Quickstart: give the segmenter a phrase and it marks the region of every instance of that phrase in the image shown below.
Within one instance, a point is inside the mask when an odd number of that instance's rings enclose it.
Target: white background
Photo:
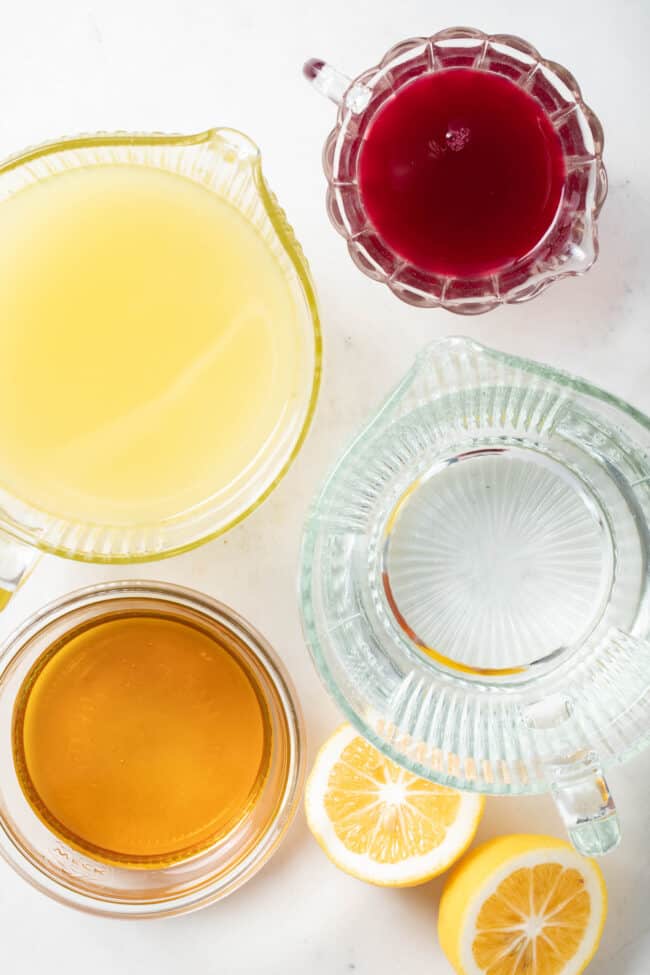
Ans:
[[[650,139],[648,128],[650,6],[646,0],[512,0],[436,2],[432,0],[331,0],[317,5],[304,0],[204,0],[76,0],[4,0],[0,6],[0,156],[63,134],[104,129],[198,131],[214,124],[234,125],[251,135],[262,148],[267,177],[287,211],[311,263],[320,298],[325,340],[324,382],[313,430],[296,464],[269,502],[229,535],[187,555],[130,571],[133,576],[170,580],[197,587],[232,605],[265,633],[288,665],[297,685],[307,719],[310,755],[339,721],[312,668],[300,632],[294,583],[300,530],[311,495],[346,440],[407,369],[416,351],[431,337],[462,332],[501,348],[578,372],[650,413],[649,287]],[[471,319],[409,308],[355,269],[325,215],[321,146],[334,120],[334,109],[301,80],[301,62],[310,55],[323,56],[351,75],[373,64],[396,41],[458,23],[525,36],[547,56],[572,68],[605,128],[610,194],[601,219],[602,255],[585,278],[560,283],[534,302]],[[427,975],[451,972],[436,943],[435,921],[440,882],[401,892],[371,888],[336,872],[309,835],[301,812],[276,858],[243,891],[195,916],[135,924],[90,918],[48,902],[0,864],[0,972],[10,975],[148,973],[309,975]],[[650,752],[610,774],[624,827],[624,845],[602,863],[610,893],[610,912],[603,943],[588,975],[646,975],[650,970],[649,906],[650,757]],[[0,620],[0,638],[46,601],[79,586],[125,575],[125,569],[77,565],[46,557]],[[489,800],[480,838],[512,830],[561,832],[550,799]]]

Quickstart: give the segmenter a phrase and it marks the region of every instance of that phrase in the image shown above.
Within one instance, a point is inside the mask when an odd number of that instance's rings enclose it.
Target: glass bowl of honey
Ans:
[[[294,815],[303,777],[302,718],[290,680],[266,640],[231,609],[197,592],[162,583],[116,582],[80,590],[44,608],[10,637],[2,650],[0,684],[0,853],[29,883],[60,902],[94,914],[128,918],[167,916],[198,909],[235,891],[267,861],[277,847]]]
[[[351,80],[318,58],[305,63],[304,73],[317,89],[340,106],[337,123],[326,142],[322,159],[328,184],[327,209],[335,229],[345,238],[353,261],[367,276],[386,284],[397,297],[418,307],[441,307],[466,315],[488,311],[503,303],[524,301],[539,294],[555,280],[587,271],[597,257],[597,218],[607,193],[602,126],[583,98],[576,80],[566,68],[542,57],[529,42],[511,35],[490,35],[471,28],[458,27],[403,41],[389,50],[379,64]]]

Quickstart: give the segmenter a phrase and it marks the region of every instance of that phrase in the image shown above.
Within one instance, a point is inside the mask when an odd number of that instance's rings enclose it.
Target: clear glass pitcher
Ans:
[[[512,35],[490,35],[472,28],[454,26],[430,36],[407,39],[392,47],[377,64],[352,80],[321,59],[311,59],[304,65],[304,74],[317,91],[338,105],[337,123],[326,140],[322,160],[327,181],[327,211],[334,227],[346,241],[350,256],[360,270],[374,280],[384,283],[398,298],[419,307],[441,307],[460,314],[476,314],[491,310],[504,303],[525,301],[538,295],[556,280],[586,272],[598,256],[597,219],[607,193],[607,179],[602,157],[604,140],[602,126],[593,111],[585,104],[579,85],[566,68],[545,58],[527,41]],[[400,89],[424,75],[454,68],[467,68],[504,77],[537,100],[560,139],[566,170],[563,198],[548,232],[528,254],[499,268],[495,274],[459,276],[435,273],[406,260],[391,247],[371,221],[360,189],[359,160],[369,128],[382,108]]]
[[[25,576],[41,550],[75,559],[108,562],[132,562],[159,558],[190,548],[232,527],[260,504],[282,477],[301,446],[313,414],[319,384],[321,349],[320,329],[314,291],[307,263],[281,208],[263,178],[260,151],[250,139],[237,131],[221,128],[190,136],[153,134],[101,134],[69,138],[29,150],[0,164],[0,204],[35,183],[77,168],[125,164],[164,170],[196,182],[232,205],[252,225],[282,269],[296,309],[300,339],[297,374],[290,404],[273,434],[245,471],[223,490],[164,521],[117,525],[77,521],[35,508],[0,485],[0,609]],[[222,417],[214,417],[214,424],[228,421]]]
[[[624,760],[650,742],[650,588],[648,574],[650,507],[650,419],[620,400],[579,379],[536,363],[499,353],[462,337],[434,341],[420,355],[409,373],[342,456],[316,500],[306,527],[302,553],[301,596],[305,634],[323,681],[350,721],[383,752],[420,776],[459,788],[506,796],[551,790],[577,850],[590,855],[605,853],[619,842],[619,824],[603,771],[611,763]]]

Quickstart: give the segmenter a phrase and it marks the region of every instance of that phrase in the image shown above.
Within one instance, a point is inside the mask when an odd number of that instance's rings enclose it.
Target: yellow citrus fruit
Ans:
[[[328,856],[338,867],[359,879],[382,886],[409,886],[422,883],[444,871],[463,853],[474,837],[485,804],[482,796],[461,792],[418,778],[382,755],[347,723],[333,734],[320,751],[306,786],[305,805],[309,827]]]
[[[477,847],[457,866],[446,881],[440,904],[438,929],[440,944],[459,975],[577,975],[584,970],[596,951],[601,937],[607,910],[607,894],[602,872],[595,861],[582,857],[566,842],[549,836],[511,835],[496,838]]]

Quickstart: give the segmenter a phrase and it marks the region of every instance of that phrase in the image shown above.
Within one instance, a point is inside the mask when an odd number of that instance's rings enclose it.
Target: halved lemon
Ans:
[[[347,723],[333,734],[320,751],[306,786],[305,805],[309,827],[325,852],[338,867],[357,878],[381,886],[410,886],[422,883],[444,871],[463,853],[474,837],[484,806],[483,796],[461,792],[418,778],[382,755]]]
[[[581,857],[567,842],[552,837],[533,835],[511,835],[494,839],[476,848],[455,868],[446,882],[440,903],[438,928],[440,944],[456,971],[462,975],[577,975],[587,966],[599,945],[607,910],[607,894],[602,872],[595,861]]]

